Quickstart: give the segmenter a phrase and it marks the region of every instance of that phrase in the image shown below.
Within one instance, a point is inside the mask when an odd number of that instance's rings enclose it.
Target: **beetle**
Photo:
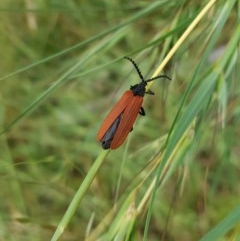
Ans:
[[[101,142],[103,149],[115,149],[122,145],[128,135],[133,129],[133,125],[136,119],[138,114],[145,116],[145,112],[142,106],[144,94],[148,94],[153,95],[155,93],[150,90],[146,90],[147,83],[156,79],[161,78],[166,78],[172,80],[168,76],[164,75],[157,76],[147,80],[144,79],[142,75],[140,70],[135,62],[131,58],[123,57],[131,61],[137,72],[141,80],[141,82],[137,84],[130,87],[130,89],[125,92],[106,117],[101,125],[97,134],[97,140]]]

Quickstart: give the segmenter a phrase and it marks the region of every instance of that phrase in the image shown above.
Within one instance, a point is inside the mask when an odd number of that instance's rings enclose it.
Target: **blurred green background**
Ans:
[[[1,53],[0,76],[0,120],[1,128],[0,151],[0,199],[0,240],[50,240],[65,211],[94,161],[101,151],[101,146],[96,140],[96,133],[106,114],[129,86],[139,82],[139,78],[131,63],[122,57],[127,56],[133,58],[138,65],[144,77],[150,78],[168,52],[197,15],[209,1],[124,1],[44,0],[7,1],[1,0],[0,5],[0,39]],[[193,99],[201,88],[205,90],[202,84],[206,77],[215,73],[219,74],[205,101],[199,100],[198,107],[191,123],[184,122],[192,131],[189,142],[178,146],[172,162],[174,167],[167,180],[157,192],[152,210],[147,240],[198,240],[238,206],[240,201],[240,128],[239,44],[231,40],[239,35],[239,2],[218,0],[193,30],[164,69],[164,73],[171,77],[173,81],[156,80],[151,88],[155,92],[155,96],[146,96],[144,100],[145,116],[138,119],[126,143],[118,149],[109,154],[106,161],[97,174],[74,217],[65,231],[62,240],[84,240],[96,226],[103,223],[103,219],[121,197],[127,196],[130,192],[128,188],[138,174],[146,176],[145,166],[164,146],[164,142],[170,130],[175,131],[175,121],[182,116],[187,118],[188,111],[195,110]],[[115,239],[118,240],[142,240],[146,219],[146,209],[138,217],[129,239]],[[240,240],[240,225],[237,220],[232,230],[217,240]],[[140,192],[144,193],[148,189],[145,185]],[[99,234],[98,240],[108,240]]]

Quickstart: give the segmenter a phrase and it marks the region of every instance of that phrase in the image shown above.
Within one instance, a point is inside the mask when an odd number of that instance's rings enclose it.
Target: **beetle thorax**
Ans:
[[[130,87],[130,89],[133,93],[135,96],[142,96],[142,98],[145,94],[146,88],[145,89],[146,85],[146,82],[141,82],[138,84],[134,85]]]

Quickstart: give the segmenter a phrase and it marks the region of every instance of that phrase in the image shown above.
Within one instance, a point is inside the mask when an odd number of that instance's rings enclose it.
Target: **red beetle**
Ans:
[[[146,80],[145,81],[138,67],[135,62],[131,59],[127,57],[124,57],[131,61],[135,68],[141,80],[140,83],[130,87],[130,90],[126,91],[121,98],[115,105],[109,113],[103,122],[97,134],[97,140],[101,142],[103,149],[115,149],[119,147],[125,140],[130,131],[133,129],[133,125],[136,119],[138,114],[145,115],[145,112],[142,106],[144,94],[148,94],[153,95],[155,94],[150,90],[146,91],[146,87],[147,83],[156,79],[164,77],[170,80],[169,76],[162,75]]]

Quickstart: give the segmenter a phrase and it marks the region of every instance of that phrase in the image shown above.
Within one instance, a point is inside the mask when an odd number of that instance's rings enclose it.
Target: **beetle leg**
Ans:
[[[139,111],[139,114],[143,116],[145,116],[145,112],[142,106]]]

